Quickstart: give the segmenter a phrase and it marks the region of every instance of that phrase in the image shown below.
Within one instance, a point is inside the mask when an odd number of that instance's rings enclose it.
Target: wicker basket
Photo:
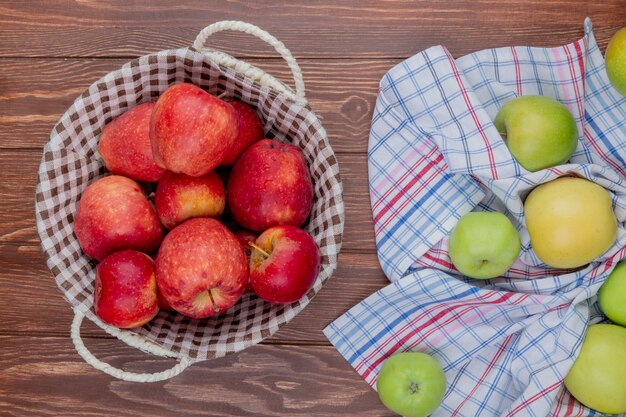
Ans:
[[[338,165],[324,129],[306,102],[301,72],[290,52],[277,39],[255,26],[242,22],[227,21],[215,23],[201,31],[193,47],[162,51],[133,60],[95,82],[75,101],[52,130],[50,140],[45,146],[39,172],[36,200],[37,226],[46,260],[59,288],[74,310],[75,318],[72,324],[72,338],[78,351],[89,364],[120,379],[147,382],[170,378],[183,370],[192,363],[226,355],[253,345],[270,336],[302,310],[330,277],[336,266],[342,239],[344,210]],[[188,318],[176,313],[163,311],[148,324],[130,331],[123,331],[101,322],[92,309],[95,272],[95,263],[83,253],[73,232],[74,213],[82,193],[89,184],[106,174],[103,162],[98,152],[99,136],[104,125],[135,105],[155,100],[167,87],[180,82],[194,83],[212,94],[225,93],[226,97],[242,100],[256,108],[264,123],[266,136],[299,146],[306,156],[314,183],[314,204],[310,219],[304,227],[314,238],[320,247],[322,255],[321,271],[312,289],[299,301],[286,305],[270,304],[248,293],[233,307],[219,316],[198,320]],[[179,362],[174,368],[154,374],[136,374],[119,370],[97,360],[83,345],[79,330],[83,316],[129,345],[155,355],[178,358]],[[261,70],[221,52],[202,49],[207,37],[224,29],[243,31],[267,41],[285,58],[294,75],[295,91]]]

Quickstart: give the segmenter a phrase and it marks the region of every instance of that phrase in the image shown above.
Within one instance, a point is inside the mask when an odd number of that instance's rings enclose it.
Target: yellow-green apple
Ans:
[[[253,245],[253,250],[250,256],[250,284],[255,293],[264,300],[273,303],[288,303],[297,301],[305,295],[313,285],[319,273],[321,258],[320,251],[315,241],[307,232],[294,226],[288,225],[271,227],[260,235]]]
[[[617,414],[626,413],[626,328],[611,324],[595,324],[589,326],[586,332],[580,352],[564,380],[565,385],[571,394],[581,403],[590,408],[602,413]]]
[[[159,310],[157,291],[153,260],[144,253],[132,250],[124,250],[108,255],[97,267],[94,294],[94,309],[97,315],[106,323],[121,328],[131,328],[141,326],[153,319]]]
[[[219,218],[224,211],[226,200],[226,190],[221,178],[213,171],[199,177],[194,177],[183,174],[179,174],[167,171],[158,183],[155,195],[155,205],[158,216],[165,226],[170,229],[188,219],[198,217],[206,217]]]
[[[127,177],[114,175],[102,178],[87,187],[80,199],[76,212],[74,224],[74,232],[85,254],[100,261],[106,256],[113,252],[126,249],[132,249],[147,253],[154,251],[159,245],[163,237],[164,229],[154,209],[140,185]]]
[[[403,352],[394,354],[384,361],[376,382],[376,388],[381,402],[392,411],[405,417],[425,417],[433,413],[440,405],[446,390],[446,382],[445,375],[441,366],[437,360],[429,354],[421,352]]]
[[[158,165],[171,171],[192,176],[201,176],[215,169],[222,161],[228,151],[232,147],[238,132],[238,116],[236,110],[229,104],[210,94],[193,84],[181,83],[169,87],[158,99],[153,110],[150,122],[150,136],[153,154]]]
[[[255,142],[263,138],[264,131],[262,122],[254,109],[242,101],[231,101],[230,103],[238,113],[239,127],[238,134],[232,147],[231,146],[221,164],[223,166],[232,166],[248,147],[249,147]]]
[[[448,250],[452,263],[463,274],[472,278],[485,279],[494,278],[501,275],[507,271],[519,256],[521,245],[519,234],[508,218],[500,212],[469,212],[462,216],[450,233]]]
[[[99,142],[99,152],[105,163],[106,168],[113,174],[126,176],[138,181],[149,182],[157,182],[166,170],[158,166],[153,157],[149,133],[150,119],[155,103],[144,103],[132,108],[104,126]]]
[[[626,326],[626,262],[622,261],[614,268],[600,288],[598,294],[598,299],[599,305],[603,313],[614,323],[622,326]]]
[[[235,164],[230,174],[227,187],[229,209],[235,221],[243,227],[260,232],[276,225],[285,225],[301,226],[309,216],[313,202],[313,185],[306,161],[302,152],[298,147],[266,138],[249,147]]]
[[[254,243],[259,236],[257,233],[242,229],[241,230],[237,230],[232,233],[237,237],[237,238],[242,246],[246,254],[249,264],[250,256],[252,252],[252,245],[249,243]],[[249,281],[249,276],[248,276],[246,292],[253,293],[254,291]]]
[[[524,203],[525,220],[533,250],[540,260],[551,267],[560,268],[576,268],[587,264],[603,254],[614,243],[617,236],[617,221],[612,206],[612,199],[608,191],[601,186],[587,179],[575,177],[561,177],[535,187],[527,197]]]
[[[246,289],[248,273],[247,259],[244,250],[235,236],[220,221],[209,218],[195,218],[186,221],[173,229],[166,235],[159,249],[156,259],[156,273],[157,283],[164,298],[174,310],[193,318],[204,318],[222,313],[234,305],[241,297]]]
[[[617,31],[611,38],[607,46],[605,54],[605,66],[608,77],[615,89],[622,95],[626,96],[626,26]]]
[[[567,108],[559,102],[551,98],[543,96],[520,96],[509,101],[503,106],[496,116],[494,123],[516,161],[528,171],[536,171],[565,163],[576,149],[578,142],[578,132],[575,120]]]

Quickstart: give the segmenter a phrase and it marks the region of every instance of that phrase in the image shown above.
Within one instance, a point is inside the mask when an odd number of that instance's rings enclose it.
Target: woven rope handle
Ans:
[[[240,72],[264,85],[269,86],[292,98],[294,101],[306,103],[305,92],[305,87],[301,70],[295,58],[286,46],[271,34],[252,24],[240,21],[221,21],[210,25],[200,31],[193,44],[193,47],[198,50],[203,50],[212,60],[230,67]],[[284,84],[262,70],[247,63],[239,60],[227,54],[211,50],[206,50],[204,46],[209,36],[213,34],[225,30],[229,30],[243,32],[254,36],[273,46],[286,62],[291,70],[295,84],[295,96],[291,89]]]
[[[94,356],[85,346],[80,335],[80,327],[85,315],[75,308],[74,312],[75,314],[71,326],[71,338],[78,353],[85,361],[93,367],[109,375],[121,380],[133,382],[155,382],[169,379],[179,374],[189,366],[192,365],[190,359],[185,357],[178,357],[179,361],[176,365],[169,369],[155,373],[135,373],[126,371],[116,368],[111,365],[101,361]],[[148,353],[163,357],[171,357],[175,356],[170,352],[155,344],[148,343],[140,337],[128,332],[123,332],[117,328],[96,323],[108,333],[116,337],[125,343]]]

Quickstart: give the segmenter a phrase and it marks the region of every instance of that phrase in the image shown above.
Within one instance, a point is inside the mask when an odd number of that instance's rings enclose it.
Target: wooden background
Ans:
[[[23,1],[0,1],[0,416],[24,416],[168,416],[390,416],[375,395],[329,343],[320,331],[336,317],[387,283],[376,258],[368,194],[366,156],[369,125],[379,79],[392,65],[432,45],[443,44],[456,57],[479,49],[510,45],[556,46],[581,38],[584,18],[590,15],[602,51],[613,32],[626,24],[626,1],[529,0],[405,1],[390,0],[210,1]],[[41,153],[52,127],[79,94],[97,79],[132,58],[159,50],[190,45],[199,30],[210,23],[225,19],[244,20],[258,25],[282,40],[300,61],[312,109],[321,115],[338,158],[345,189],[346,216],[345,241],[338,270],[312,304],[273,337],[236,355],[195,365],[170,381],[150,384],[119,382],[91,368],[76,354],[68,335],[72,314],[43,261],[34,219],[34,192]],[[89,323],[82,326],[86,344],[99,358],[130,371],[154,373],[174,363],[142,354],[109,337]],[[267,45],[246,35],[229,33],[211,37],[213,44],[288,80],[286,66]]]

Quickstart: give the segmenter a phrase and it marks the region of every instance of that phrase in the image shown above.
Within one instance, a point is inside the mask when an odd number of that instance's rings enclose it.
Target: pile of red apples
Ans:
[[[320,251],[312,237],[300,228],[310,216],[313,203],[313,184],[304,155],[298,147],[264,137],[263,124],[255,110],[244,102],[223,100],[192,84],[183,83],[170,86],[154,103],[138,104],[103,127],[99,143],[99,152],[110,174],[90,184],[80,199],[75,217],[74,231],[84,253],[98,262],[94,290],[94,310],[104,322],[122,328],[140,327],[153,319],[160,309],[173,310],[188,317],[200,319],[226,312],[248,291],[271,303],[289,303],[299,300],[310,290],[320,271]]]

